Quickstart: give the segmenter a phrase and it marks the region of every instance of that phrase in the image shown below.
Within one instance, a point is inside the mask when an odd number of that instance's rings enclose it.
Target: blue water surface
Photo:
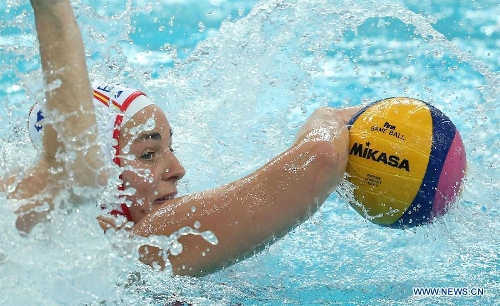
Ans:
[[[500,6],[497,1],[430,1],[339,1],[317,0],[291,1],[228,1],[220,0],[112,1],[80,0],[73,2],[84,37],[91,77],[120,82],[143,89],[164,108],[175,131],[174,148],[188,172],[180,187],[183,194],[214,187],[246,175],[289,146],[298,127],[316,107],[323,105],[338,107],[364,104],[391,96],[409,96],[427,101],[447,114],[461,132],[468,155],[467,181],[460,199],[452,210],[433,224],[408,230],[394,230],[377,226],[365,220],[345,203],[343,190],[334,193],[316,214],[284,238],[253,257],[212,275],[201,278],[172,277],[135,264],[135,258],[116,244],[125,242],[121,238],[101,236],[85,207],[61,217],[65,227],[53,225],[27,239],[19,237],[13,225],[15,203],[7,202],[0,210],[6,218],[0,224],[0,284],[2,305],[163,305],[177,300],[202,305],[500,305],[499,211],[500,187],[499,155],[500,81]],[[1,75],[0,99],[4,106],[0,112],[1,162],[6,170],[32,159],[37,155],[23,132],[26,115],[33,101],[41,98],[40,75],[32,13],[27,1],[0,3],[0,43]],[[483,295],[417,296],[412,290],[419,287],[484,289]]]

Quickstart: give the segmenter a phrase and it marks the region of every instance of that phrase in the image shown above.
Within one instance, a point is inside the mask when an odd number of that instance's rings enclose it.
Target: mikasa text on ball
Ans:
[[[409,98],[390,98],[369,104],[352,118],[348,125],[350,134],[349,159],[347,169],[348,179],[354,186],[354,200],[350,205],[363,216],[376,224],[398,228],[414,227],[430,222],[433,218],[444,214],[460,192],[466,168],[466,154],[460,134],[449,118],[438,109],[425,102]]]

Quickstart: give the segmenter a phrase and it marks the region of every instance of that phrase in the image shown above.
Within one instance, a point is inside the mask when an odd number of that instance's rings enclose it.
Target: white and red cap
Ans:
[[[154,102],[141,91],[129,88],[116,84],[112,85],[101,82],[95,82],[92,84],[93,90],[93,99],[102,150],[106,156],[112,158],[114,163],[120,166],[119,149],[119,141],[120,131],[124,124],[128,122],[133,116],[144,108],[150,105],[154,105]],[[41,138],[45,116],[43,105],[39,103],[35,103],[29,112],[28,126],[30,137],[35,146],[41,148],[42,144]],[[111,215],[124,215],[129,221],[133,221],[128,207],[124,204],[112,204],[111,211]],[[123,184],[117,188],[123,191]],[[107,206],[102,208],[108,208]]]

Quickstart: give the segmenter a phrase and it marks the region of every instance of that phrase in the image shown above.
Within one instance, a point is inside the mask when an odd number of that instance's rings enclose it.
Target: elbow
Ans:
[[[74,159],[69,161],[66,165],[67,171],[71,175],[76,186],[86,188],[100,188],[107,185],[107,176],[103,155],[99,146],[95,145],[86,150],[77,151]]]
[[[29,234],[36,225],[45,221],[48,217],[50,213],[53,209],[53,205],[47,204],[45,208],[43,204],[36,203],[32,204],[27,204],[23,206],[16,211],[17,217],[15,225],[19,233],[24,236]]]

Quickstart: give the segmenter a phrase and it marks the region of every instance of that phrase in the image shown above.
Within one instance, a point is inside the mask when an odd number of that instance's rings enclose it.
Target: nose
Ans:
[[[185,174],[185,170],[184,168],[177,158],[172,152],[168,151],[167,155],[167,159],[166,166],[163,172],[162,173],[162,180],[166,181],[169,180],[174,180],[176,181],[181,179]]]

